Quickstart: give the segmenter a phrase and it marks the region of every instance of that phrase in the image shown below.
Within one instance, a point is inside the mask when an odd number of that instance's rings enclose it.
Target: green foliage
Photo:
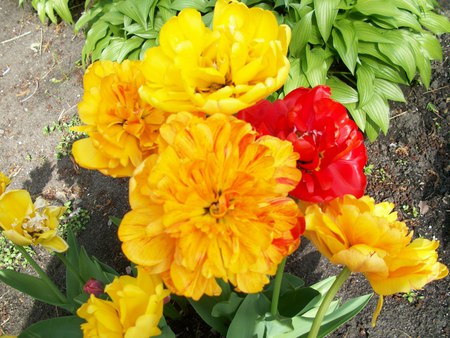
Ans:
[[[85,136],[83,133],[71,131],[71,127],[82,125],[77,113],[68,119],[55,122],[51,124],[44,127],[43,132],[44,135],[50,135],[55,132],[58,132],[61,136],[60,140],[57,145],[55,149],[55,157],[60,160],[62,157],[70,155],[71,153],[72,144],[77,140]]]
[[[11,241],[7,239],[7,238],[0,234],[0,269],[7,269],[16,270],[20,267],[27,267],[27,262],[21,254],[16,248]],[[35,253],[31,247],[25,247],[26,250],[32,257]]]
[[[85,229],[90,220],[90,216],[88,210],[78,207],[74,208],[72,201],[67,201],[64,205],[66,209],[65,213],[61,216],[59,225],[58,229],[61,235],[65,239],[67,239],[68,233],[70,230],[75,236]]]
[[[59,317],[46,320],[40,321],[30,326],[25,330],[17,337],[22,338],[39,337],[46,338],[58,338],[62,337],[69,338],[80,338],[83,336],[79,326],[85,321],[77,316],[67,316],[63,317]]]
[[[266,338],[270,337],[287,338],[306,337],[310,329],[319,306],[334,281],[335,277],[328,278],[310,287],[305,287],[303,281],[298,277],[285,273],[283,277],[280,295],[279,314],[275,315],[270,313],[271,303],[270,297],[273,289],[273,282],[268,286],[264,292],[256,294],[239,294],[232,291],[229,285],[221,282],[222,294],[217,297],[210,297],[204,296],[198,301],[189,300],[191,304],[204,321],[210,325],[214,330],[227,337],[251,337]],[[363,309],[372,295],[366,295],[361,297],[354,298],[341,305],[339,301],[332,302],[321,326],[319,336],[324,337],[352,318]]]
[[[46,23],[48,17],[52,23],[56,24],[58,21],[58,16],[64,21],[70,24],[74,23],[69,5],[70,0],[31,0],[31,4],[38,14],[39,18],[42,23]],[[23,5],[24,0],[19,0],[19,5]]]

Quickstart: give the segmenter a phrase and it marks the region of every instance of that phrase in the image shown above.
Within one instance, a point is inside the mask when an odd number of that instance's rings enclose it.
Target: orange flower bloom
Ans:
[[[381,296],[378,308],[374,316],[374,321],[381,309],[383,296],[422,288],[429,282],[443,278],[448,274],[448,268],[437,261],[438,256],[436,250],[440,242],[419,238],[411,242],[413,233],[409,231],[405,223],[398,221],[396,212],[392,212],[394,204],[386,202],[375,204],[373,199],[367,196],[357,199],[349,194],[341,198],[337,198],[320,206],[316,204],[307,206],[305,212],[306,229],[305,236],[313,242],[317,249],[333,263],[346,265],[351,272],[362,272],[371,284],[375,292]]]
[[[162,110],[174,113],[182,111],[232,114],[252,105],[279,89],[287,79],[290,65],[286,56],[291,35],[289,27],[285,25],[278,25],[275,15],[271,12],[257,7],[249,8],[244,4],[236,1],[218,0],[215,5],[212,29],[205,27],[199,12],[193,9],[184,9],[176,16],[167,21],[160,31],[159,46],[148,49],[143,62],[143,68],[147,81],[140,91],[143,99]]]
[[[289,142],[268,136],[257,139],[248,123],[220,114],[216,114],[205,120],[184,112],[170,116],[166,125],[161,127],[161,137],[159,155],[152,155],[137,169],[130,182],[130,203],[133,209],[125,215],[119,228],[119,235],[124,253],[131,261],[147,267],[151,273],[161,274],[166,285],[175,293],[197,299],[204,295],[219,295],[221,290],[215,278],[229,281],[243,292],[259,292],[269,280],[267,276],[275,274],[278,265],[285,256],[293,252],[299,244],[299,236],[302,232],[298,209],[294,201],[286,196],[300,180],[301,174],[296,167],[297,156]]]
[[[117,177],[131,176],[134,169],[149,155],[153,152],[157,146],[156,141],[160,125],[165,121],[166,115],[140,99],[138,89],[145,82],[140,69],[141,61],[125,61],[121,64],[110,61],[98,61],[91,65],[85,73],[84,82],[84,94],[83,99],[79,106],[79,118],[87,125],[73,128],[73,130],[87,133],[89,137],[76,141],[73,145],[72,152],[75,159],[80,166],[90,169],[96,169],[106,175]]]

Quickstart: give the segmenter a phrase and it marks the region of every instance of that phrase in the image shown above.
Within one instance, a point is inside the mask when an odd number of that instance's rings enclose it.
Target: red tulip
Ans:
[[[297,165],[302,172],[302,179],[294,190],[289,193],[300,200],[318,203],[331,200],[337,197],[350,194],[358,198],[363,196],[366,183],[366,179],[363,169],[367,161],[366,149],[363,142],[363,136],[354,122],[350,119],[344,106],[330,98],[330,89],[325,86],[318,86],[311,89],[299,88],[291,92],[282,100],[276,100],[273,104],[266,100],[261,101],[255,105],[239,112],[238,117],[252,124],[255,129],[262,135],[272,135],[292,142],[294,149],[300,156]]]
[[[88,295],[93,294],[97,297],[101,294],[104,293],[104,286],[102,282],[94,279],[92,278],[90,278],[85,284],[83,287],[83,291],[88,294]]]

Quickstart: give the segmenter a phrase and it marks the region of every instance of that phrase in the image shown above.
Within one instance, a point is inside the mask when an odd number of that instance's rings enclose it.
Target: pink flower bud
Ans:
[[[83,287],[83,291],[88,294],[94,294],[97,298],[100,294],[104,293],[104,287],[103,283],[99,281],[92,278],[90,278]]]

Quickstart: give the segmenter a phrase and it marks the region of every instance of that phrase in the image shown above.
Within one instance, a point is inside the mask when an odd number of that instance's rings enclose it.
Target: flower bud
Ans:
[[[104,287],[103,283],[99,281],[92,278],[90,278],[85,284],[83,287],[83,292],[87,293],[88,295],[92,294],[96,296],[97,298],[100,294],[104,293]]]

